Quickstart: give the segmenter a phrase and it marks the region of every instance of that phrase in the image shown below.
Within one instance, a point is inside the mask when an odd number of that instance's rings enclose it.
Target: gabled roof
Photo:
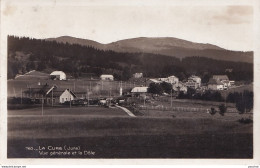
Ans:
[[[35,70],[31,70],[33,71],[30,71],[22,75],[18,75],[14,78],[17,79],[17,78],[20,79],[24,79],[39,78],[49,78],[49,74],[41,72]]]
[[[49,75],[67,75],[62,71],[54,71]]]
[[[213,79],[220,80],[220,81],[223,80],[229,80],[229,79],[227,75],[213,75]]]
[[[174,75],[167,77],[170,78],[179,78],[175,76]]]
[[[24,92],[33,93],[38,93],[46,95],[45,94],[53,87],[51,86],[46,83],[47,84],[39,85],[32,85],[28,86],[26,91]]]
[[[73,93],[75,92],[73,92],[69,89],[65,89],[64,92],[67,91],[75,98],[78,97]]]
[[[193,75],[188,78],[194,79],[192,78],[201,78],[199,76]]]
[[[130,91],[133,93],[146,93],[148,89],[148,87],[135,87]]]
[[[39,76],[49,76],[49,74],[41,72],[35,70],[31,70],[33,71],[30,71],[24,74],[25,75]]]
[[[148,79],[154,83],[160,83],[162,82],[156,79]]]
[[[208,84],[209,86],[209,84],[214,85],[212,84],[219,85],[223,85],[223,83],[218,80],[211,78],[210,77]]]

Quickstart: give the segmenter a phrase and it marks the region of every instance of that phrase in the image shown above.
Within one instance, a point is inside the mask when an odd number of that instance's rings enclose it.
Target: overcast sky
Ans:
[[[119,40],[138,37],[175,37],[195,42],[208,43],[214,44],[227,49],[244,51],[253,50],[253,22],[254,11],[252,6],[248,5],[217,5],[194,6],[190,5],[181,6],[174,4],[144,5],[146,4],[132,5],[123,5],[110,3],[109,5],[85,3],[69,5],[68,3],[55,3],[58,1],[50,1],[51,3],[42,4],[38,3],[19,3],[15,1],[11,3],[7,2],[2,5],[6,34],[32,37],[37,38],[45,38],[56,37],[65,35],[93,40],[102,43],[108,43]]]

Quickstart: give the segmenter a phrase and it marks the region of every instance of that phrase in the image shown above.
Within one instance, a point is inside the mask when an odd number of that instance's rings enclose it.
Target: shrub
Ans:
[[[224,104],[223,105],[222,103],[219,107],[219,114],[222,116],[224,116],[225,112],[226,114],[227,108]]]
[[[253,122],[253,120],[249,118],[242,118],[238,120],[238,122],[244,124],[248,124]]]
[[[210,114],[212,115],[216,114],[216,112],[215,108],[211,107]]]

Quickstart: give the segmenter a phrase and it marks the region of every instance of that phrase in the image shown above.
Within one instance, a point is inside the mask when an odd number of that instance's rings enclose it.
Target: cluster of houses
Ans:
[[[171,84],[173,91],[178,92],[183,91],[181,92],[187,93],[188,87],[196,90],[206,90],[204,89],[213,90],[226,90],[233,85],[234,85],[234,81],[230,81],[227,75],[213,75],[209,80],[206,86],[201,84],[201,77],[193,75],[187,79],[179,82],[179,78],[173,75],[166,78],[158,78],[146,79],[144,85],[132,88],[130,93],[137,94],[147,93],[148,87],[151,83],[155,83],[159,84],[165,82]],[[44,103],[51,104],[64,103],[68,101],[72,101],[78,99],[83,96],[81,95],[86,95],[86,93],[80,92],[75,93],[69,89],[59,88],[55,85],[42,84],[39,82],[38,84],[30,86],[25,92],[24,90],[24,96],[36,101],[36,100]],[[61,71],[54,71],[49,75],[51,79],[56,80],[67,80],[66,74]],[[108,74],[104,74],[100,76],[100,81],[113,81],[114,79],[113,75]],[[143,73],[134,73],[132,77],[138,79],[143,77]],[[27,76],[29,75],[33,76],[34,75],[39,75],[38,71],[31,71],[26,74]],[[122,95],[122,88],[118,88],[120,89],[120,95]]]
[[[188,88],[191,88],[197,90],[216,90],[214,91],[221,90],[226,90],[233,86],[235,82],[234,81],[230,81],[227,75],[213,75],[212,78],[210,78],[208,83],[207,84],[202,86],[201,78],[198,76],[193,75],[188,78],[188,79],[181,81],[179,81],[179,78],[173,75],[166,78],[156,78],[150,79],[146,82],[146,86],[138,87],[133,88],[131,92],[134,93],[143,93],[147,92],[148,87],[150,83],[155,83],[159,84],[165,82],[171,84],[174,91],[178,92],[183,91],[181,92],[187,93]],[[134,74],[133,76],[135,77],[138,75]]]

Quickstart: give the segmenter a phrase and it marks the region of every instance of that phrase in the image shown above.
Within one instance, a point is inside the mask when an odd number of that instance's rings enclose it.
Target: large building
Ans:
[[[221,82],[223,85],[223,89],[228,89],[231,85],[231,84],[227,75],[213,75],[213,79],[214,79]]]
[[[201,78],[197,76],[196,76],[193,75],[189,77],[186,83],[185,83],[188,88],[197,89],[201,86]]]
[[[193,75],[188,78],[189,79],[195,81],[198,87],[202,86],[201,85],[201,78],[198,76]]]
[[[60,80],[66,80],[66,74],[62,71],[55,71],[50,74],[50,75],[52,79],[57,80],[55,79]]]

